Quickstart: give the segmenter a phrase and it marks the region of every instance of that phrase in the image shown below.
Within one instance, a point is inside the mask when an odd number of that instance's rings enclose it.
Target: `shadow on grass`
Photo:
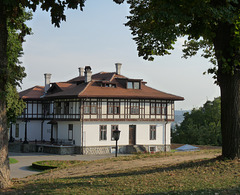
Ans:
[[[24,186],[15,188],[15,187],[12,188],[1,192],[1,188],[0,190],[0,194],[15,194],[13,195],[20,194],[66,194],[70,193],[71,194],[78,194],[80,190],[86,188],[90,188],[97,193],[97,189],[106,187],[106,185],[98,184],[94,184],[90,181],[77,181],[65,182],[60,179],[58,180],[54,180],[53,182],[46,180],[40,182],[25,184]]]
[[[23,183],[22,187],[18,187],[15,189],[10,189],[10,194],[18,193],[20,194],[24,193],[35,194],[67,193],[68,188],[69,189],[69,193],[74,194],[81,192],[87,192],[84,190],[91,190],[91,192],[88,191],[89,195],[90,193],[96,194],[100,189],[102,193],[111,193],[113,188],[112,183],[107,181],[105,182],[102,178],[106,179],[110,178],[132,176],[140,176],[146,174],[151,174],[172,171],[179,170],[183,170],[188,168],[201,167],[206,167],[211,166],[217,161],[222,160],[219,158],[215,158],[213,159],[197,160],[189,162],[180,163],[176,165],[170,165],[172,166],[165,165],[161,167],[144,167],[143,170],[127,170],[119,172],[106,174],[99,174],[87,176],[78,177],[62,178],[52,178],[45,180],[39,180],[28,183]],[[145,193],[148,194],[212,194],[216,193],[223,194],[240,194],[240,186],[232,188],[216,189],[212,188],[210,189],[202,189],[195,191],[168,191],[164,192],[155,188],[154,193]],[[124,190],[124,185],[118,189],[122,193]],[[125,193],[129,194],[129,190]],[[101,180],[94,180],[99,178]],[[119,194],[119,191],[115,193]]]
[[[140,175],[158,173],[170,171],[185,169],[190,168],[199,167],[208,165],[209,163],[213,163],[222,159],[219,157],[216,158],[203,160],[197,160],[189,162],[185,162],[174,165],[168,166],[170,165],[164,165],[161,167],[152,167],[154,166],[149,167],[145,167],[141,168],[144,170],[136,170],[130,171],[128,170],[118,171],[118,173],[102,174],[97,174],[88,176],[76,177],[71,177],[67,179],[77,179],[96,178],[104,178],[109,177],[107,178],[116,177],[135,176]]]
[[[149,193],[144,193],[141,195],[163,195],[161,194],[174,195],[178,194],[181,195],[229,195],[231,194],[236,195],[240,194],[240,186],[238,187],[232,188],[216,189],[208,189],[192,191],[175,191],[165,192]]]

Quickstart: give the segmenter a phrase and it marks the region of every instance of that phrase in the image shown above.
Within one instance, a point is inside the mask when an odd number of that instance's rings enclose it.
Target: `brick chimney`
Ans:
[[[119,74],[120,76],[121,72],[121,68],[122,64],[120,63],[115,63],[116,69],[116,74]]]
[[[84,76],[84,68],[82,67],[77,68],[79,69],[79,76]]]
[[[51,74],[50,73],[46,73],[44,74],[45,80],[45,88],[44,93],[46,94],[49,88],[50,88],[50,84]]]
[[[84,71],[85,75],[85,83],[87,83],[91,81],[92,74],[91,67],[89,66],[85,66],[85,73]]]

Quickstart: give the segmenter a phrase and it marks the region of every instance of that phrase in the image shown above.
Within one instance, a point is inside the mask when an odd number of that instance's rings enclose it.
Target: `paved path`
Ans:
[[[21,178],[34,174],[38,173],[40,171],[31,170],[30,166],[31,166],[33,162],[45,160],[85,160],[87,161],[101,159],[114,157],[114,154],[96,155],[58,155],[42,153],[17,153],[9,152],[9,156],[10,158],[14,158],[20,162],[13,164],[10,165],[10,172],[11,178]]]

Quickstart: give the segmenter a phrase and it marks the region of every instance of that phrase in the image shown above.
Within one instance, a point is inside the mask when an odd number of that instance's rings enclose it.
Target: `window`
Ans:
[[[118,129],[118,125],[112,125],[111,128],[111,140],[114,141],[113,135],[113,131]]]
[[[107,140],[107,126],[105,125],[100,125],[100,134],[99,132],[100,136],[100,140]]]
[[[19,138],[19,124],[16,124],[15,128],[16,126],[15,131],[15,138]]]
[[[160,115],[161,113],[161,104],[160,103],[156,103],[156,114]]]
[[[118,102],[108,102],[108,114],[120,114],[120,103]]]
[[[69,114],[69,102],[64,102],[64,113],[65,115]]]
[[[90,102],[84,102],[84,114],[90,114]]]
[[[162,114],[165,115],[167,114],[167,109],[166,104],[162,104]]]
[[[97,102],[84,102],[84,114],[97,114]]]
[[[134,89],[140,89],[140,83],[138,82],[134,82]]]
[[[69,124],[68,127],[68,140],[71,141],[73,140],[73,124]]]
[[[130,114],[139,114],[139,102],[131,102],[130,106],[131,104],[130,109]]]
[[[133,89],[133,82],[127,82],[127,88],[129,89]]]
[[[104,84],[105,88],[106,87],[116,88],[116,84]]]
[[[97,114],[97,102],[91,102],[91,114]]]
[[[154,146],[150,146],[149,149],[150,154],[151,153],[155,153],[156,151],[156,147]]]
[[[151,103],[150,110],[150,114],[154,115],[155,113],[155,103]]]
[[[128,81],[127,84],[127,88],[130,89],[140,89],[140,83],[138,80],[137,82],[135,81],[136,82]]]
[[[56,105],[56,114],[61,114],[61,102],[57,102]]]
[[[154,114],[158,115],[162,114],[161,110],[162,106],[161,108],[161,103],[151,103],[150,110],[150,112],[153,116]]]
[[[150,125],[150,140],[156,140],[156,125]]]
[[[113,114],[114,112],[113,113],[114,107],[114,102],[108,102],[108,114]]]
[[[48,103],[44,104],[43,105],[43,110],[44,108],[43,112],[45,115],[49,115],[50,113],[50,104]]]

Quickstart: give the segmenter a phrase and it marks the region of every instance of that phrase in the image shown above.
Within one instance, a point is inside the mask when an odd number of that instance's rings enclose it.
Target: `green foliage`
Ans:
[[[17,117],[21,114],[25,106],[25,103],[19,97],[16,87],[19,86],[23,79],[26,75],[24,71],[25,69],[21,64],[19,58],[23,55],[23,51],[22,44],[24,41],[24,36],[31,33],[31,29],[26,26],[25,23],[28,19],[29,21],[32,17],[31,12],[27,12],[22,9],[22,15],[14,19],[15,22],[10,22],[10,18],[7,23],[8,27],[7,53],[8,61],[6,72],[7,78],[7,82],[5,88],[4,94],[6,99],[7,114],[8,124],[11,122],[15,122]]]
[[[212,145],[221,146],[222,142],[221,133],[221,102],[220,98],[215,98],[214,101],[207,101],[203,106],[198,109],[194,109],[189,113],[185,113],[184,116],[185,117],[183,122],[178,126],[176,126],[176,128],[172,130],[172,142],[175,143],[191,144],[204,145]]]
[[[186,37],[187,39],[184,45],[183,53],[185,58],[191,56],[196,55],[199,50],[203,52],[202,56],[209,59],[214,65],[214,68],[210,68],[208,72],[211,73],[216,73],[216,58],[221,65],[224,59],[226,61],[230,58],[231,60],[225,64],[224,71],[230,73],[237,67],[239,67],[239,58],[237,58],[240,45],[240,36],[239,32],[240,26],[239,1],[234,0],[222,1],[194,0],[190,1],[186,0],[177,1],[173,0],[128,0],[131,15],[127,17],[129,20],[126,24],[131,30],[137,45],[138,55],[148,60],[153,60],[153,56],[156,55],[162,56],[163,55],[170,54],[170,51],[174,49],[174,45],[178,37]],[[227,42],[225,43],[221,45],[221,42]]]
[[[52,22],[55,26],[60,27],[60,25],[61,21],[65,21],[66,17],[65,12],[66,8],[74,9],[78,9],[82,10],[84,6],[85,0],[57,0],[59,1],[47,0],[44,1],[40,0],[21,0],[20,2],[15,0],[11,0],[11,1],[7,0],[3,0],[3,5],[5,8],[8,18],[11,18],[11,22],[18,25],[22,23],[20,23],[16,22],[14,18],[21,16],[23,12],[22,8],[26,8],[34,12],[35,12],[38,6],[43,10],[48,12],[49,10],[51,16]]]
[[[6,73],[8,80],[7,78],[7,83],[14,86],[19,86],[19,88],[22,81],[22,79],[27,76],[24,72],[25,68],[21,65],[21,61],[20,63],[19,59],[23,54],[23,50],[22,45],[24,41],[24,37],[27,35],[31,34],[31,29],[26,26],[25,22],[32,19],[32,13],[30,12],[26,12],[22,7],[22,15],[19,15],[17,19],[16,17],[14,20],[16,22],[12,23],[14,22],[9,18],[7,22],[8,28],[7,27],[8,33],[7,47],[7,51],[8,63]]]
[[[9,83],[7,84],[6,93],[7,110],[7,114],[8,124],[11,122],[15,123],[16,122],[16,118],[21,115],[22,112],[25,107],[25,102],[21,99],[19,99],[19,96],[15,86],[11,85]]]
[[[13,158],[9,158],[9,163],[12,164],[18,163],[18,160],[17,160]]]

